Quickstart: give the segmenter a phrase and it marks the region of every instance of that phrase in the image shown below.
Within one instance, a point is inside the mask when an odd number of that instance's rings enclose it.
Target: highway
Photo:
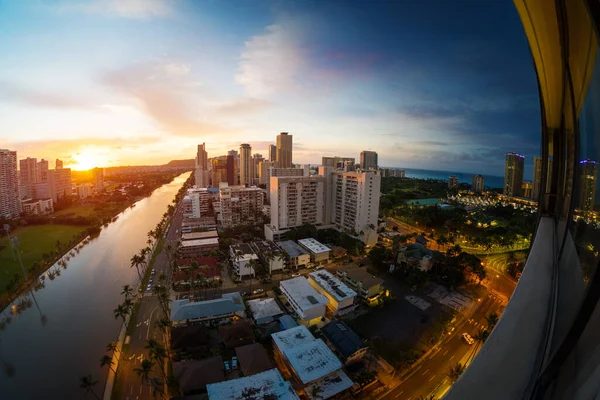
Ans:
[[[433,392],[444,383],[449,367],[458,362],[464,362],[463,358],[473,352],[473,347],[478,345],[467,345],[461,338],[462,333],[466,332],[473,336],[477,333],[480,328],[485,328],[486,324],[485,317],[492,312],[500,313],[503,307],[501,300],[489,294],[480,304],[470,318],[456,326],[454,331],[445,339],[437,350],[426,360],[421,364],[399,385],[382,397],[386,399],[401,400],[414,400],[421,395],[426,396]]]

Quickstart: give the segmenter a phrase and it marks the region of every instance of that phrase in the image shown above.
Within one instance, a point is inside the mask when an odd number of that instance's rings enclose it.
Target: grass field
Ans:
[[[125,209],[127,205],[120,203],[108,203],[103,205],[93,204],[75,204],[67,208],[54,213],[55,216],[67,216],[76,217],[80,216],[85,217],[93,217],[101,220],[105,218],[111,218]]]
[[[67,243],[80,232],[85,230],[87,227],[78,226],[56,225],[37,225],[20,228],[12,232],[10,236],[15,236],[19,238],[19,245],[23,262],[26,269],[34,263],[40,261],[42,254],[56,249],[56,243],[58,239],[63,243]],[[0,240],[0,293],[4,292],[7,284],[15,272],[22,274],[18,261],[14,261],[9,244],[8,239],[5,235]]]

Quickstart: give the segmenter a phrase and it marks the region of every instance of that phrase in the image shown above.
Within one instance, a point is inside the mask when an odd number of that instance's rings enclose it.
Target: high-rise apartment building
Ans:
[[[69,196],[72,194],[71,168],[61,168],[61,169],[48,170],[48,195],[52,199],[54,203]]]
[[[234,185],[236,180],[235,173],[235,159],[231,154],[226,156],[222,156],[216,157],[212,159],[212,187],[219,187],[219,184],[224,182],[232,186]]]
[[[19,170],[20,182],[21,186],[30,185],[39,181],[39,175],[37,172],[37,158],[28,158],[19,161]]]
[[[276,155],[277,167],[282,168],[292,168],[292,164],[293,138],[288,132],[282,132],[277,136],[276,145]]]
[[[104,170],[101,168],[96,167],[92,170],[93,182],[96,191],[101,193],[104,189]]]
[[[526,198],[531,198],[532,196],[532,182],[528,181],[524,181],[522,184],[522,196]]]
[[[522,197],[522,188],[524,168],[524,156],[517,153],[510,152],[506,154],[504,184],[504,195],[511,197]]]
[[[378,168],[378,156],[376,152],[372,151],[362,151],[360,154],[360,165],[362,170],[377,170]]]
[[[252,165],[251,146],[248,144],[241,144],[240,149],[240,185],[251,185],[252,183],[253,170]]]
[[[257,153],[253,155],[252,161],[252,184],[254,185],[258,183],[259,173],[259,164],[265,160],[262,154]]]
[[[269,169],[275,167],[275,162],[267,161],[260,161],[258,167],[258,174],[259,184],[267,184],[267,180],[269,176]]]
[[[205,143],[204,143],[197,145],[197,154],[195,160],[195,167],[196,169],[200,168],[204,170],[208,170],[208,155],[207,155]]]
[[[41,159],[37,164],[37,168],[36,172],[37,178],[37,182],[47,182],[48,178],[48,176],[49,164],[47,160]]]
[[[291,177],[272,177],[270,186],[271,218],[271,225],[275,231],[279,231],[291,228],[299,227],[305,224],[320,225],[326,223],[325,216],[326,199],[325,196],[325,177],[319,176],[313,176]]]
[[[541,157],[535,157],[534,160],[533,176],[532,187],[532,194],[531,198],[534,200],[539,200],[539,197],[545,193],[545,191],[541,191],[541,182],[543,165]],[[546,187],[548,188],[551,180],[552,168],[552,160],[550,157],[548,160],[547,176],[546,183],[547,183]]]
[[[484,191],[484,177],[481,175],[473,175],[472,179],[472,183],[471,190],[477,193],[480,193]]]
[[[263,215],[262,210],[264,203],[264,195],[261,189],[256,187],[251,187],[247,188],[243,186],[226,186],[219,189],[221,212],[219,217],[221,225],[226,228],[243,224],[252,224],[261,221]]]
[[[340,165],[350,165],[354,166],[355,164],[355,158],[351,157],[341,157],[335,156],[333,157],[322,157],[322,166],[328,166],[336,168],[340,168]]]
[[[19,183],[17,167],[17,152],[6,149],[0,149],[0,217],[3,218],[10,219],[18,217],[21,212],[21,204],[19,194]]]
[[[55,162],[55,169],[59,169],[63,168],[63,161],[59,159],[56,159]]]
[[[282,168],[276,167],[274,168],[269,168],[267,171],[266,184],[267,182],[267,193],[270,193],[271,187],[270,189],[271,177],[297,176],[304,176],[304,170],[300,168]]]
[[[269,145],[268,151],[269,159],[270,162],[276,163],[277,157],[277,149],[276,145]]]
[[[458,177],[454,176],[449,176],[448,181],[448,189],[452,190],[458,188]]]
[[[578,170],[579,180],[577,190],[577,203],[578,207],[581,211],[588,212],[593,211],[595,202],[597,175],[597,162],[588,159],[580,161]]]
[[[194,185],[198,188],[206,188],[211,185],[210,184],[210,171],[202,169],[203,168],[197,168],[194,172]]]

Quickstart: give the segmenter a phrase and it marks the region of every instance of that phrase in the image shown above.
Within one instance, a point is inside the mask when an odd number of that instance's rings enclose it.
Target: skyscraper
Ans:
[[[249,144],[240,144],[240,185],[251,185],[253,176],[252,159],[251,153],[252,149]]]
[[[288,134],[288,132],[282,132],[277,136],[276,145],[276,156],[277,166],[280,168],[292,168],[292,162],[293,136]]]
[[[483,192],[484,188],[484,177],[481,175],[473,175],[472,182],[472,186],[471,190],[477,193]]]
[[[63,168],[63,161],[59,159],[56,159],[55,164],[55,169],[59,169]]]
[[[29,185],[38,182],[37,165],[37,158],[27,158],[19,161],[19,166],[20,184],[23,186]]]
[[[0,217],[2,218],[11,219],[19,216],[21,209],[21,205],[19,195],[19,187],[17,167],[17,152],[4,149],[0,149]]]
[[[71,169],[69,168],[58,168],[60,169],[48,170],[48,187],[49,197],[55,202],[61,199],[71,196],[72,192]]]
[[[360,154],[360,164],[362,169],[365,170],[377,170],[378,168],[378,156],[376,152],[372,151],[362,151]]]
[[[320,225],[325,224],[325,209],[326,205],[325,190],[325,177],[319,176],[288,177],[272,177],[270,184],[271,222],[272,230],[277,231],[292,228],[299,227],[305,224]]]
[[[277,147],[274,145],[269,145],[269,161],[272,162],[276,162],[277,156],[276,157],[277,151]]]
[[[593,211],[595,201],[597,174],[597,162],[588,159],[580,161],[578,174],[579,176],[579,180],[577,189],[578,199],[578,208],[585,212]]]
[[[101,168],[96,167],[92,170],[93,180],[94,185],[97,192],[102,192],[104,189],[104,170]]]
[[[37,164],[37,172],[36,170],[37,178],[37,182],[46,182],[48,179],[48,174],[49,164],[47,160],[41,159]]]
[[[524,168],[524,156],[516,153],[511,152],[506,154],[505,168],[504,185],[504,195],[511,197],[522,197],[522,188]]]
[[[540,190],[541,186],[542,170],[543,165],[541,157],[534,157],[533,179],[532,184],[532,192],[531,199],[538,200],[540,196],[546,192]],[[551,180],[552,168],[552,160],[550,157],[548,160],[547,178],[546,181],[548,186]]]
[[[195,161],[195,165],[196,169],[200,168],[204,170],[208,170],[208,159],[206,150],[205,143],[204,143],[197,145],[197,153]]]
[[[264,157],[260,154],[257,153],[253,155],[252,162],[252,184],[256,184],[258,182],[259,174],[259,167],[260,163],[264,161]]]

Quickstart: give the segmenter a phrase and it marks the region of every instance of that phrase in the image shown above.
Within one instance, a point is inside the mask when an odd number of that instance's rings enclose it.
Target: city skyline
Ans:
[[[0,43],[14,52],[4,58],[0,81],[0,147],[17,150],[20,157],[61,158],[72,170],[123,165],[158,165],[193,153],[198,142],[210,143],[205,151],[218,155],[247,142],[256,153],[267,154],[273,136],[284,130],[295,136],[294,159],[299,164],[317,164],[323,156],[347,155],[357,158],[362,150],[377,150],[381,166],[454,171],[501,175],[507,144],[519,138],[528,161],[538,153],[539,122],[536,80],[519,19],[511,4],[439,6],[445,18],[429,17],[426,4],[404,3],[378,9],[357,3],[304,4],[257,2],[251,7],[241,3],[153,2],[98,2],[6,3],[0,23],[10,28]],[[381,30],[344,28],[378,23],[388,34],[381,38]],[[331,35],[340,29],[354,33],[341,37]],[[326,15],[338,15],[336,23],[331,25]],[[479,89],[482,84],[489,88],[482,99]],[[442,58],[446,69],[442,75],[438,69]],[[94,40],[102,46],[88,46]]]

